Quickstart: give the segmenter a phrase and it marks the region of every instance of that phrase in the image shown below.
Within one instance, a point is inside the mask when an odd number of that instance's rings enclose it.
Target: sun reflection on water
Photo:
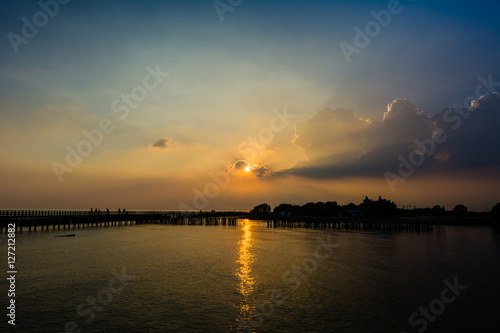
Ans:
[[[238,267],[236,274],[239,282],[238,285],[238,290],[242,297],[241,298],[239,306],[239,317],[244,320],[248,318],[249,314],[256,308],[250,298],[254,290],[255,280],[252,274],[252,264],[254,261],[254,256],[251,251],[254,242],[254,238],[252,230],[252,224],[249,220],[245,220],[241,226],[242,235],[238,243],[238,257],[237,261]]]

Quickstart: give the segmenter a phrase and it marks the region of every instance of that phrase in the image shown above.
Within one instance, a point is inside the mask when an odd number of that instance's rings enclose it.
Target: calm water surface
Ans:
[[[401,332],[497,332],[500,295],[500,235],[490,228],[437,226],[429,233],[353,232],[300,229],[268,229],[265,223],[240,219],[238,226],[163,226],[151,225],[18,233],[16,246],[18,275],[16,290],[17,317],[15,329],[6,324],[5,310],[0,328],[2,332],[147,332],[238,332],[238,327],[243,332]],[[456,298],[452,292],[445,293],[446,299],[455,298],[448,304],[440,301],[445,279],[453,283],[456,277],[458,284],[467,286]],[[412,326],[408,318],[415,312],[429,307],[431,302],[436,315],[429,311],[429,320],[417,313]],[[2,234],[0,259],[6,263],[6,235]],[[7,285],[5,279],[1,285],[5,309]],[[74,232],[77,237],[63,238],[54,236]]]

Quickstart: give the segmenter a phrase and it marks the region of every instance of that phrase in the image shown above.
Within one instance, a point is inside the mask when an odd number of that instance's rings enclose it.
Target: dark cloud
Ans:
[[[172,138],[161,138],[155,143],[151,145],[152,147],[165,149],[170,147],[174,141]]]
[[[363,150],[366,142],[365,132],[370,122],[356,117],[353,110],[346,110],[339,108],[334,110],[329,109],[325,109],[316,113],[310,118],[306,120],[300,121],[295,124],[295,137],[292,143],[299,148],[303,149],[309,159],[314,159],[339,154],[343,154],[351,152],[356,153]]]
[[[468,109],[460,106],[446,109],[435,115],[436,126],[442,128],[447,138],[439,147],[437,154],[444,156],[447,163],[455,167],[485,167],[500,166],[500,156],[499,152],[500,144],[500,94],[495,93],[483,96],[473,103],[472,107]]]
[[[263,177],[269,174],[270,172],[270,171],[267,167],[263,166],[253,166],[251,170],[251,172],[257,176],[258,177]]]
[[[239,170],[246,168],[248,165],[249,167],[249,163],[244,160],[240,160],[238,161],[233,164],[233,168]]]
[[[225,170],[227,172],[231,174],[236,174],[243,171],[245,168],[249,166],[249,164],[247,161],[243,160],[239,160],[229,165],[226,165]]]
[[[279,175],[290,174],[313,178],[334,178],[350,176],[380,176],[386,171],[397,170],[401,157],[408,159],[411,153],[420,158],[425,157],[425,162],[418,168],[429,171],[436,167],[444,168],[494,166],[500,166],[500,156],[498,152],[500,145],[500,96],[497,92],[483,97],[476,101],[471,111],[456,109],[444,110],[432,117],[426,115],[406,99],[397,99],[388,105],[382,121],[374,122],[356,117],[352,110],[336,109],[326,109],[315,114],[309,119],[297,123],[294,144],[303,150],[308,160],[297,163],[294,167],[275,173]],[[429,143],[438,138],[442,139],[433,143],[435,148],[431,152],[423,143]]]

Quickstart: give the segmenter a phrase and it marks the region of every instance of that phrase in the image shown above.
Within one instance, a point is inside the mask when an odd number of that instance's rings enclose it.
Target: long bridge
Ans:
[[[237,225],[238,217],[252,218],[252,216],[245,216],[248,212],[236,211],[225,212],[221,211],[197,211],[101,211],[65,210],[0,210],[0,233],[14,229],[19,232],[25,231],[75,229],[89,227],[117,226],[147,224],[194,225],[225,225],[233,226]],[[426,221],[418,219],[391,219],[387,220],[373,219],[360,219],[345,217],[296,217],[266,216],[266,218],[256,218],[262,220],[267,220],[267,226],[271,228],[309,228],[343,230],[372,230],[418,232],[428,232],[433,230],[433,225],[437,221]]]
[[[17,231],[21,232],[24,230],[30,231],[56,229],[74,229],[88,227],[115,226],[141,224],[161,224],[184,225],[236,225],[238,218],[244,212],[190,212],[168,211],[95,211],[69,210],[0,210],[0,233],[5,232],[13,228]]]

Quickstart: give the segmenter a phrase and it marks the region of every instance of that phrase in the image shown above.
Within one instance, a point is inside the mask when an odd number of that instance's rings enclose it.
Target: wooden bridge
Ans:
[[[9,228],[14,228],[21,233],[24,229],[30,231],[56,229],[72,229],[88,227],[113,226],[140,224],[162,224],[185,225],[237,225],[238,216],[243,212],[200,212],[196,213],[192,212],[158,211],[128,211],[124,212],[120,211],[80,211],[30,210],[0,210],[0,233],[7,232]]]

